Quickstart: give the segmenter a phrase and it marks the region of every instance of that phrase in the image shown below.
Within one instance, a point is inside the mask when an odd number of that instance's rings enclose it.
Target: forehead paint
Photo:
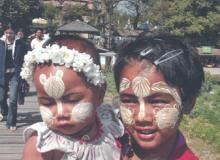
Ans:
[[[157,125],[160,129],[169,128],[174,128],[179,120],[179,115],[180,113],[178,109],[174,107],[170,108],[164,108],[158,111],[155,116],[155,121]]]
[[[138,97],[143,97],[141,98],[148,96],[150,92],[150,85],[149,81],[146,77],[138,76],[134,78],[132,82],[132,88],[134,92],[134,94]]]
[[[58,99],[62,96],[65,90],[65,86],[63,80],[62,81],[63,74],[64,74],[62,70],[57,70],[55,74],[56,75],[51,75],[51,73],[48,79],[45,74],[41,74],[39,77],[40,82],[43,86],[44,89],[47,94],[48,95],[53,98]]]
[[[122,105],[120,107],[120,112],[122,119],[122,120],[124,124],[129,126],[134,124],[135,122],[133,118],[133,113],[134,115],[133,111],[126,107]]]
[[[150,84],[149,80],[145,77],[141,76],[138,76],[134,78],[132,82],[132,88],[134,92],[134,93],[138,98],[140,104],[138,118],[140,119],[144,119],[146,110],[145,108],[144,97],[148,96],[150,93]]]
[[[120,81],[120,86],[119,91],[121,92],[127,89],[127,87],[128,89],[130,85],[130,81],[126,78],[122,78],[121,83]]]
[[[48,126],[51,126],[53,122],[53,115],[49,108],[48,108],[45,106],[40,106],[40,111],[42,119]]]
[[[180,97],[176,89],[172,87],[171,87],[167,84],[166,83],[161,81],[162,82],[157,82],[153,84],[152,85],[151,89],[153,90],[151,91],[157,91],[170,94],[175,100],[177,102],[178,106],[181,106],[182,102]]]
[[[73,107],[71,114],[72,119],[73,119],[78,122],[84,122],[86,119],[91,117],[92,116],[93,116],[94,107],[92,103],[81,103],[77,104],[77,105]]]

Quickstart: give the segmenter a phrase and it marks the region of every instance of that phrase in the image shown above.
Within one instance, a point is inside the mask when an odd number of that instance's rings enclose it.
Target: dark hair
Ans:
[[[93,62],[98,65],[100,66],[100,57],[98,53],[96,48],[92,42],[87,39],[81,37],[76,35],[54,35],[56,36],[52,36],[49,40],[45,42],[44,46],[48,45],[49,44],[57,44],[61,46],[66,46],[70,49],[74,48],[80,52],[85,52],[90,55],[93,59]]]
[[[43,29],[41,28],[36,28],[35,30],[35,34],[38,30],[39,31],[43,32]]]
[[[156,65],[157,69],[161,71],[167,83],[172,86],[178,87],[181,91],[181,95],[183,102],[188,100],[192,98],[192,97],[196,97],[200,90],[204,79],[204,73],[202,65],[201,65],[199,56],[196,50],[190,46],[185,42],[178,37],[167,34],[160,34],[155,35],[142,36],[131,42],[123,46],[114,66],[114,74],[116,86],[117,90],[119,90],[120,73],[125,66],[130,63],[130,59],[136,59],[141,60],[145,59],[155,64],[155,60],[157,60],[163,56],[165,59],[172,56],[178,52],[176,51],[182,52],[182,53],[170,59]],[[142,56],[140,54],[141,51],[145,50],[149,49],[149,54]],[[186,110],[191,110],[193,106]],[[171,53],[165,56],[169,52]]]
[[[9,29],[10,29],[14,32],[15,31],[14,27],[10,26],[4,26],[3,30],[5,31]]]

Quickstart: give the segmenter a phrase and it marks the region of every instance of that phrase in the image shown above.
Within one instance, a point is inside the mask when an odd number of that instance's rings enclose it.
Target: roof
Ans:
[[[99,33],[99,30],[82,21],[78,20],[72,22],[71,23],[65,24],[60,27],[58,27],[57,31],[66,32],[71,32],[86,33]]]

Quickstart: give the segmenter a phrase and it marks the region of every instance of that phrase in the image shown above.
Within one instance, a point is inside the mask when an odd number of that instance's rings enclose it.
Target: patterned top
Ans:
[[[103,132],[101,133],[100,137],[89,142],[83,143],[79,140],[50,130],[44,122],[40,122],[36,123],[29,127],[25,129],[24,133],[25,143],[35,131],[37,133],[37,142],[36,146],[38,151],[42,153],[48,152],[54,150],[58,150],[64,152],[64,154],[61,160],[120,160],[120,155],[121,149],[117,143],[116,138],[121,137],[124,133],[124,128],[122,124],[116,116],[111,106],[109,105],[102,105],[97,108],[97,114],[101,124],[102,128],[101,128]]]

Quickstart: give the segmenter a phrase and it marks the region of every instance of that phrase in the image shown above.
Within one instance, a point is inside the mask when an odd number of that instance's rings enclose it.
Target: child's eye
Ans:
[[[53,101],[45,101],[43,102],[39,102],[41,105],[49,107],[55,104],[55,102]]]
[[[159,107],[165,107],[170,104],[170,101],[162,99],[153,99],[155,100],[151,100],[148,102],[152,104],[152,106]]]
[[[71,103],[72,104],[77,103],[81,100],[76,99],[78,100],[72,99],[68,99],[70,100],[65,100],[62,102],[67,103]]]
[[[170,102],[167,100],[162,99],[158,99],[156,100],[151,100],[150,103],[155,104],[159,104],[157,103],[162,104],[166,104]]]
[[[121,102],[126,105],[131,104],[136,104],[137,102],[137,100],[133,99],[121,99]]]

